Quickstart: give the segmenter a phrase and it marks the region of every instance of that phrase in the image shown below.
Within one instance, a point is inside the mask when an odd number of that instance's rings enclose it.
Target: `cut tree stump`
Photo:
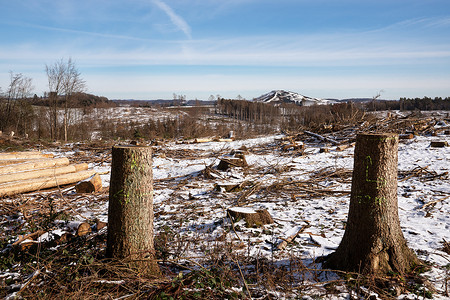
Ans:
[[[160,271],[155,258],[153,228],[153,189],[152,166],[152,147],[124,145],[112,147],[112,156],[111,175],[109,195],[108,222],[106,256],[112,258],[121,260],[145,276],[161,276]]]
[[[445,141],[433,141],[430,143],[430,147],[439,148],[443,148],[448,146],[448,143]]]
[[[235,151],[233,156],[225,156],[221,158],[219,163],[217,167],[218,170],[225,171],[233,167],[240,167],[244,168],[248,166],[246,159],[244,154],[238,151]]]
[[[260,227],[260,226],[274,223],[273,219],[269,213],[266,209],[258,209],[256,210],[251,208],[239,207],[232,207],[227,210],[227,212],[232,219],[236,222],[244,218],[247,227],[253,227],[255,226]]]
[[[401,229],[398,213],[397,192],[398,137],[396,134],[358,134],[356,139],[351,194],[348,218],[344,235],[340,244],[336,251],[325,258],[325,267],[338,270],[358,272],[365,274],[382,275],[393,272],[403,275],[409,272],[420,263],[412,250],[408,248]]]
[[[100,175],[96,173],[94,175],[87,179],[78,183],[75,187],[77,193],[92,193],[100,191],[102,188],[102,183]]]

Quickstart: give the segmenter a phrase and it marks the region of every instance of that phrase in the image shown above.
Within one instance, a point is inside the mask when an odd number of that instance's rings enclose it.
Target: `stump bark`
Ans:
[[[112,160],[109,199],[107,245],[106,253],[107,257],[119,259],[129,264],[129,266],[136,269],[142,274],[148,276],[160,276],[160,271],[155,259],[153,228],[153,189],[152,166],[152,152],[151,147],[126,145],[128,146],[113,146],[112,151]]]
[[[408,247],[401,230],[398,214],[397,191],[398,138],[398,135],[394,134],[357,134],[354,158],[354,165],[349,212],[344,236],[337,250],[326,258],[325,266],[333,269],[359,272],[365,274],[385,274],[390,271],[404,274],[420,263],[414,253]]]
[[[232,207],[227,210],[227,212],[235,221],[239,221],[240,219],[244,219],[247,227],[254,227],[252,226],[260,227],[264,225],[274,223],[273,219],[269,213],[266,209],[260,209],[255,210],[251,208],[236,207]]]

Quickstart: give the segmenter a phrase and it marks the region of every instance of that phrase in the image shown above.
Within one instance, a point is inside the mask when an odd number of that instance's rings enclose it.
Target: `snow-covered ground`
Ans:
[[[291,257],[300,257],[309,268],[321,268],[314,260],[318,257],[329,254],[338,246],[343,235],[347,216],[351,185],[351,172],[353,165],[353,147],[340,151],[329,145],[330,152],[320,153],[319,149],[325,145],[318,142],[307,142],[304,154],[281,151],[280,142],[282,134],[224,143],[216,142],[196,144],[177,144],[173,142],[155,147],[153,165],[154,189],[155,234],[169,226],[179,237],[194,241],[183,248],[178,255],[201,262],[207,249],[212,249],[217,242],[225,240],[238,245],[233,250],[247,256],[264,257],[277,261],[280,266],[287,264]],[[399,176],[398,193],[399,215],[405,239],[420,259],[431,264],[432,268],[425,274],[438,292],[433,295],[437,299],[443,299],[449,277],[450,255],[442,250],[444,240],[450,242],[450,188],[448,172],[450,172],[450,147],[432,148],[429,143],[434,140],[449,140],[448,136],[417,136],[410,140],[399,141]],[[242,220],[234,224],[235,232],[230,229],[231,225],[226,213],[227,208],[238,206],[267,209],[276,223],[259,228],[247,228]],[[220,157],[245,146],[248,150],[246,158],[250,169],[234,168],[228,171],[213,173],[211,178],[205,178],[201,173],[208,166],[217,166]],[[100,202],[97,206],[84,208],[73,218],[75,222],[86,218],[107,221],[107,202]],[[307,224],[308,228],[283,250],[275,250],[274,246]],[[90,165],[102,173],[103,185],[109,185],[109,163]],[[220,188],[221,184],[247,182],[242,191],[231,193]],[[319,286],[311,292],[311,296],[323,295]],[[349,297],[345,289],[342,294],[336,295],[336,299]],[[2,277],[9,276],[3,272]],[[254,193],[249,192],[254,187]]]
[[[155,183],[154,201],[155,215],[155,231],[169,225],[181,235],[193,238],[201,233],[203,240],[185,250],[184,255],[190,257],[204,257],[204,249],[223,236],[234,241],[243,241],[244,245],[240,251],[250,256],[263,256],[283,262],[295,253],[311,264],[316,257],[329,254],[338,246],[343,235],[350,197],[348,193],[337,193],[319,192],[325,190],[349,192],[351,188],[351,175],[354,147],[339,152],[332,147],[329,153],[319,153],[320,143],[307,144],[304,156],[282,153],[278,142],[283,136],[278,135],[225,143],[215,142],[196,144],[168,144],[155,149],[153,168]],[[450,187],[448,173],[450,169],[450,147],[432,148],[429,143],[434,140],[448,140],[448,136],[417,136],[411,140],[401,141],[399,145],[399,176],[398,193],[399,215],[404,235],[409,245],[420,258],[434,266],[426,274],[439,293],[444,293],[450,265],[450,255],[442,251],[443,241],[450,241]],[[238,228],[237,235],[227,231],[230,225],[226,217],[226,209],[237,204],[247,207],[267,209],[275,221],[274,225],[267,225],[263,228],[246,228],[243,220],[236,224]],[[233,169],[219,174],[216,179],[205,179],[199,174],[207,166],[217,166],[219,157],[243,146],[249,150],[246,158],[251,170]],[[236,202],[244,192],[230,193],[215,189],[216,184],[229,183],[240,183],[245,181],[265,187],[247,197],[240,203]],[[298,236],[294,243],[288,245],[285,250],[275,251],[273,245],[296,232],[306,223],[311,226]],[[187,153],[185,158],[178,157],[174,158],[164,152],[169,150]],[[269,189],[277,183],[284,184],[285,188]],[[427,171],[410,176],[420,168]],[[302,183],[297,190],[294,182]],[[106,206],[102,218],[106,221]],[[345,175],[334,177],[332,173]],[[104,182],[109,182],[106,174]],[[434,205],[425,205],[437,201]]]

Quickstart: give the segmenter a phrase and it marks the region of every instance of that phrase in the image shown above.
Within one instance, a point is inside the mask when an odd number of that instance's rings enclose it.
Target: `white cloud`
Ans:
[[[173,24],[187,36],[187,38],[191,39],[191,29],[187,22],[180,16],[174,12],[174,10],[164,2],[160,0],[153,0],[153,3],[156,5],[167,14]]]

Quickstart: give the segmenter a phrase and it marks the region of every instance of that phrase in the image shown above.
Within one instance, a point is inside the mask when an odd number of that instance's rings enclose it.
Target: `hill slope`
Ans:
[[[270,92],[262,95],[254,99],[254,101],[277,104],[286,103],[294,103],[298,105],[304,106],[317,105],[321,105],[334,103],[335,101],[317,98],[314,98],[306,96],[293,92],[281,90],[274,90]]]

